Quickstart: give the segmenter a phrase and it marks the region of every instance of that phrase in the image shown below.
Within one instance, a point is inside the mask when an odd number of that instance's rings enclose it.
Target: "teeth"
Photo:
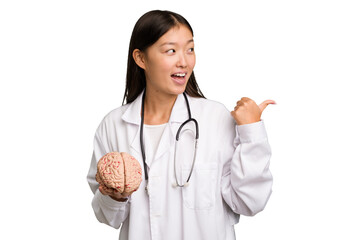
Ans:
[[[184,77],[185,75],[185,73],[177,73],[173,75],[179,77]]]

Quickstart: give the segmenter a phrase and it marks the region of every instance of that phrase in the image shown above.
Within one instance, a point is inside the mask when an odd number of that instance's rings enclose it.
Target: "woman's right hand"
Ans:
[[[121,193],[113,189],[111,189],[107,187],[102,184],[99,185],[99,190],[103,195],[107,195],[113,199],[117,201],[123,202],[127,201],[128,197],[133,193]]]

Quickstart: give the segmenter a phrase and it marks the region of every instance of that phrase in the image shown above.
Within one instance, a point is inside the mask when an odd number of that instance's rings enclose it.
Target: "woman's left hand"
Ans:
[[[234,107],[234,111],[231,112],[231,114],[235,120],[238,125],[241,125],[248,124],[260,121],[262,112],[263,112],[266,107],[270,104],[276,104],[275,101],[271,100],[267,100],[258,105],[251,99],[246,97],[244,97],[238,101],[236,106]]]

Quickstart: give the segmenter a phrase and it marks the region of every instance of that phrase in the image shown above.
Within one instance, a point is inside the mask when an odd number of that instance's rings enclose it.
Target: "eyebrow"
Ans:
[[[161,47],[165,45],[177,45],[177,43],[175,42],[166,42],[162,44],[159,46]],[[188,40],[186,44],[188,44],[192,42],[195,42],[193,41],[195,40],[192,39]]]

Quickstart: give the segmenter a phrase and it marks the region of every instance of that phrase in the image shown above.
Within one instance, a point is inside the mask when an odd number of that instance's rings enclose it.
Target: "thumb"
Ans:
[[[258,105],[261,111],[262,113],[266,107],[270,104],[275,104],[277,103],[273,100],[265,100],[265,101]]]

